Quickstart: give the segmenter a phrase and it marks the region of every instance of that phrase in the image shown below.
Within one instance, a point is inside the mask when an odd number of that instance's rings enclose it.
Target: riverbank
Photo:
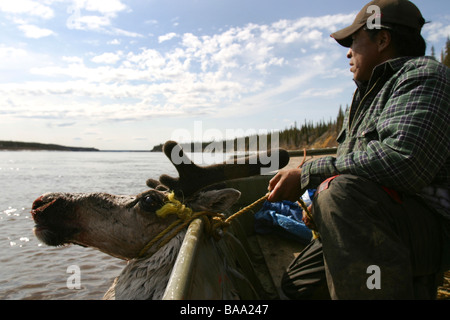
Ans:
[[[100,150],[93,148],[73,147],[69,146],[65,146],[54,144],[46,144],[31,142],[7,141],[0,141],[0,150],[9,151],[68,151],[83,151],[96,152]]]

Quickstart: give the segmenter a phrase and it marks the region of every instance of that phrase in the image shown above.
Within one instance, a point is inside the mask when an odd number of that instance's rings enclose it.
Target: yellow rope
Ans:
[[[259,204],[267,199],[269,195],[269,193],[266,194],[266,195],[257,200],[251,204],[243,208],[232,215],[225,220],[225,223],[230,224],[232,220],[238,217],[244,213],[252,209]]]
[[[299,198],[298,203],[302,208],[304,212],[303,215],[303,221],[307,227],[311,229],[313,236],[314,240],[315,239],[319,238],[319,234],[315,229],[314,231],[315,227],[313,220],[312,215],[308,208],[302,199],[303,198]],[[301,168],[306,161],[306,156],[307,156],[306,152],[306,148],[304,148],[303,151],[303,157],[302,161],[297,167],[298,169],[302,169]]]
[[[159,217],[164,218],[172,214],[176,214],[181,220],[185,220],[189,219],[192,215],[192,213],[193,213],[191,209],[187,207],[175,198],[175,195],[172,191],[168,196],[167,202],[165,203],[163,207],[156,211],[156,215]]]
[[[315,239],[319,238],[319,233],[315,230],[315,226],[313,222],[312,215],[308,208],[302,199],[300,198],[297,202],[302,208],[304,212],[303,215],[303,221],[307,227],[311,229],[314,240]]]
[[[161,239],[167,234],[183,220],[177,220],[174,222],[159,234],[150,241],[140,252],[138,256],[140,258],[144,256],[147,251],[151,247],[158,241]],[[159,249],[162,246],[158,246]]]
[[[163,207],[156,211],[156,213],[159,217],[164,218],[172,214],[176,214],[179,219],[174,222],[149,242],[139,253],[138,258],[142,258],[150,248],[167,235],[167,237],[158,244],[157,250],[166,244],[177,234],[193,221],[198,218],[203,218],[208,233],[217,240],[221,238],[217,231],[218,228],[222,228],[224,231],[231,223],[235,218],[252,209],[257,205],[266,200],[269,194],[267,194],[253,203],[235,213],[226,219],[224,215],[219,213],[214,213],[207,211],[194,212],[179,201],[174,198],[174,193],[169,193],[168,200]],[[168,234],[173,230],[174,230],[169,236]]]
[[[169,236],[159,243],[157,249],[160,248],[166,244],[177,234],[193,221],[198,218],[202,218],[204,220],[206,228],[209,234],[217,240],[220,239],[220,234],[216,232],[218,228],[222,228],[223,232],[230,225],[232,221],[241,215],[252,209],[259,204],[267,200],[269,193],[225,219],[223,214],[204,211],[194,213],[191,209],[187,207],[175,198],[174,193],[169,193],[167,203],[161,208],[155,214],[163,219],[169,215],[176,214],[179,219],[174,222],[149,242],[140,252],[138,256],[139,258],[143,257],[150,248],[168,234],[175,228],[177,228]],[[311,213],[301,198],[297,201],[304,211],[305,224],[312,229],[313,223]],[[304,149],[304,157],[302,163],[297,167],[300,168],[306,160],[306,149]],[[319,235],[316,231],[312,230],[313,237],[318,239]]]

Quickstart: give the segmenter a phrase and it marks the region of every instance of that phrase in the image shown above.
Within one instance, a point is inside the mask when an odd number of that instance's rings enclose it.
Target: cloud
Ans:
[[[119,12],[124,11],[128,7],[119,0],[75,0],[74,3],[76,7],[80,9],[84,9],[88,11],[92,11],[99,12],[105,15],[111,16],[115,16]]]
[[[143,37],[138,33],[128,31],[118,28],[112,26],[112,20],[117,17],[118,13],[128,10],[128,7],[119,0],[73,0],[73,4],[68,7],[67,11],[70,15],[67,20],[66,23],[67,28],[76,30],[93,31],[116,35],[131,37]],[[85,15],[85,11],[90,12]]]
[[[107,42],[107,44],[112,45],[120,45],[121,42],[119,41],[121,40],[115,39],[112,40]]]
[[[159,22],[155,19],[149,19],[151,20],[147,20],[143,23],[147,24],[152,25],[157,25],[158,23]]]
[[[36,20],[35,17],[47,20],[54,17],[54,12],[51,8],[36,1],[26,0],[20,0],[16,1],[0,1],[0,11],[10,14],[5,17],[14,23],[24,33],[25,37],[37,39],[56,34],[52,30],[39,27],[27,21],[30,20]]]
[[[353,16],[336,15],[316,18],[304,18],[293,20],[281,20],[272,24],[250,24],[210,35],[182,34],[169,33],[160,37],[159,42],[176,39],[169,49],[156,47],[132,50],[126,53],[121,51],[100,53],[89,59],[96,64],[85,63],[85,57],[65,56],[47,63],[38,64],[29,70],[29,74],[40,81],[0,84],[0,108],[10,114],[51,119],[64,118],[67,123],[81,119],[115,121],[124,121],[162,117],[188,117],[196,115],[224,115],[256,112],[291,99],[306,97],[323,94],[338,94],[340,90],[324,93],[308,84],[314,80],[328,78],[334,62],[340,58],[338,46],[327,41],[329,32],[351,22]],[[120,1],[108,9],[100,2],[95,5],[86,1],[77,3],[81,9],[102,14],[97,16],[81,16],[77,20],[81,27],[113,31],[110,19],[116,14],[125,10]],[[4,54],[10,54],[12,49],[3,48]]]
[[[96,63],[113,64],[117,63],[121,58],[122,52],[119,51],[118,53],[104,53],[93,58],[91,60]]]
[[[23,31],[25,36],[28,38],[32,38],[37,39],[45,37],[52,35],[56,35],[54,34],[56,33],[49,29],[43,28],[38,27],[34,25],[23,23],[25,24],[21,24],[17,27],[22,31]]]
[[[120,36],[124,36],[134,38],[141,38],[144,36],[140,34],[139,33],[127,31],[119,28],[115,28],[113,27],[109,29],[111,30],[106,32],[106,33],[115,35]]]
[[[29,0],[15,0],[13,1],[0,1],[0,11],[12,14],[24,14],[32,16],[36,16],[45,19],[49,19],[54,17],[54,11],[48,6],[42,4],[41,2]]]
[[[10,84],[16,81],[23,81],[23,77],[28,77],[30,69],[38,65],[49,64],[54,60],[45,54],[38,52],[30,51],[26,45],[22,41],[9,46],[0,44],[0,70],[3,70],[0,74],[0,84]]]
[[[342,93],[343,89],[344,88],[337,88],[324,90],[323,88],[317,89],[319,88],[311,88],[301,92],[301,96],[304,97],[311,97],[315,98],[320,97],[333,97],[337,95],[338,94]]]
[[[441,22],[434,22],[427,24],[423,27],[423,31],[424,37],[426,41],[434,43],[445,39],[450,36],[450,18],[447,18],[447,20],[445,24]]]
[[[176,33],[169,33],[158,37],[158,42],[161,43],[165,41],[167,41],[173,39],[173,38],[178,36],[177,35]]]
[[[80,16],[73,16],[67,20],[67,25],[69,29],[86,30],[90,30],[97,31],[104,30],[104,28],[111,25],[110,17],[104,16],[96,16],[94,15],[84,16],[78,15]]]
[[[1,45],[0,46],[0,61],[9,61],[14,58],[18,58],[20,59],[24,57],[28,54],[26,50],[22,49],[23,48],[8,47]]]
[[[75,122],[65,122],[67,123],[62,123],[56,124],[56,126],[61,127],[70,127],[75,125],[77,123]]]

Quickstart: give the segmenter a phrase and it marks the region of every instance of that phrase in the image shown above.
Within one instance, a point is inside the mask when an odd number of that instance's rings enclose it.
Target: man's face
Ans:
[[[350,70],[354,75],[354,80],[362,82],[367,81],[370,79],[372,72],[376,65],[381,63],[379,54],[378,47],[375,41],[371,40],[368,33],[365,30],[361,29],[352,35],[352,44],[346,56],[350,59]]]

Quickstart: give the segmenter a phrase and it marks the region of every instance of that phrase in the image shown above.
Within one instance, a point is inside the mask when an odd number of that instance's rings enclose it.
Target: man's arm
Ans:
[[[329,176],[341,173],[348,173],[363,176],[400,191],[417,192],[430,183],[444,164],[450,153],[449,147],[450,123],[449,113],[450,89],[448,81],[448,69],[440,74],[435,72],[429,73],[419,68],[405,73],[397,82],[393,93],[381,114],[376,127],[380,139],[370,141],[365,150],[356,150],[336,159],[331,157],[324,158],[305,164],[302,170],[302,189],[309,188]]]

